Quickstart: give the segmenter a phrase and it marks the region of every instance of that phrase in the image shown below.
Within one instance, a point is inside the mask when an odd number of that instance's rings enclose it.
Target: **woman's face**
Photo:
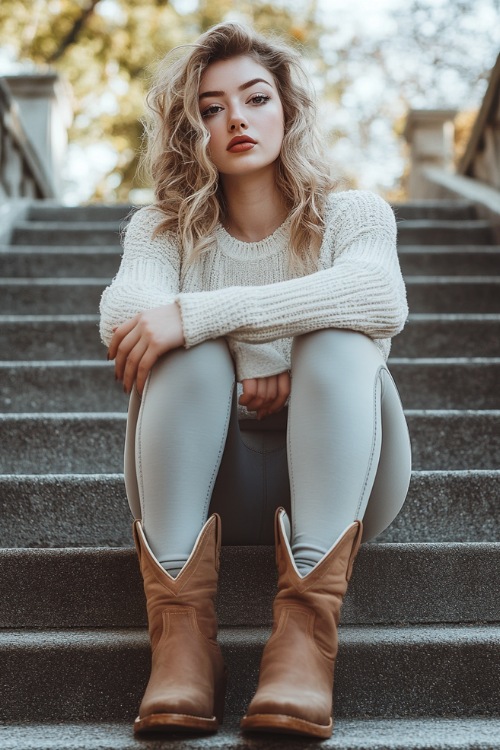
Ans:
[[[221,175],[243,175],[265,169],[274,164],[280,152],[284,134],[284,118],[282,104],[273,77],[268,70],[248,56],[240,56],[215,62],[208,66],[202,77],[199,90],[199,106],[205,124],[210,133],[209,156]]]

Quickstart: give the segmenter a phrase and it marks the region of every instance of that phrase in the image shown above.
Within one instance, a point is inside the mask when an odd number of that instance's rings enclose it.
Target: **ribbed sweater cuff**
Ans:
[[[246,317],[242,297],[238,292],[239,287],[231,287],[223,289],[205,292],[183,293],[177,295],[176,300],[181,312],[186,349],[194,346],[206,340],[225,336],[243,325]],[[249,289],[245,288],[245,308],[248,304],[247,296]]]

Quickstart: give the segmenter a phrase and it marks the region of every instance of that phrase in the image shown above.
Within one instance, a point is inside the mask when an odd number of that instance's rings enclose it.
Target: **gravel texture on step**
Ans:
[[[424,246],[411,246],[407,245],[399,247],[399,259],[403,275],[422,275],[463,276],[500,275],[500,246]]]
[[[3,277],[50,277],[55,278],[96,276],[101,278],[112,277],[116,274],[120,261],[121,249],[115,246],[98,248],[90,247],[73,247],[0,246],[0,265]]]
[[[10,315],[0,316],[0,361],[13,360],[17,361],[38,360],[72,360],[91,359],[103,362],[106,356],[106,350],[99,338],[98,315]]]
[[[123,392],[121,383],[115,383],[113,364],[105,361],[86,360],[14,362],[0,362],[0,408],[4,413],[37,412],[49,411],[54,412],[80,411],[85,412],[127,411],[128,398]],[[404,405],[407,409],[500,409],[500,357],[495,359],[487,358],[468,359],[464,358],[432,360],[394,359],[389,362],[389,367],[394,378]]]
[[[117,272],[120,261],[121,249],[115,245],[98,247],[72,246],[11,246],[2,245],[0,249],[0,263],[3,277],[84,277],[88,276],[111,277]],[[469,245],[453,246],[400,245],[399,250],[399,258],[403,274],[412,275],[500,275],[500,246]]]
[[[0,279],[0,314],[97,314],[102,292],[111,279],[90,277],[87,278],[56,278],[30,279],[22,278]],[[500,313],[500,277],[443,277],[411,276],[406,278],[406,285],[409,308],[413,314],[426,313],[470,313],[477,314]]]
[[[6,474],[118,473],[122,471],[126,420],[126,413],[108,413],[14,414],[0,414],[0,439],[5,447],[0,457],[0,472]],[[432,470],[496,469],[500,464],[500,411],[462,410],[406,410],[412,446],[413,468],[417,470]]]
[[[0,727],[0,744],[3,750],[282,750],[314,750],[319,747],[329,750],[500,750],[500,719],[487,717],[455,718],[424,717],[416,719],[335,719],[333,736],[319,744],[315,740],[288,735],[256,734],[243,734],[239,729],[240,716],[228,716],[216,734],[208,736],[183,734],[144,735],[135,739],[131,721],[120,723],[26,723],[7,723]]]
[[[93,359],[103,361],[106,351],[99,338],[98,315],[94,314],[84,315],[0,315],[0,361],[45,360]],[[500,357],[500,315],[423,315],[410,315],[403,332],[393,339],[391,353],[392,357]]]
[[[415,314],[411,313],[403,331],[392,340],[391,353],[392,357],[491,357],[500,356],[500,314]]]
[[[132,519],[126,498],[123,475],[72,474],[68,475],[0,475],[0,514],[2,521],[0,532],[0,545],[7,547],[92,547],[96,546],[127,547],[132,544],[131,526]],[[399,514],[387,530],[378,537],[376,541],[400,543],[431,542],[493,542],[500,539],[500,471],[447,471],[413,472],[406,501]],[[223,523],[223,543],[227,543]]]
[[[119,223],[127,218],[135,209],[129,204],[107,204],[72,206],[51,205],[46,201],[36,203],[29,208],[26,217],[28,221],[36,221],[83,222],[87,225],[98,221],[115,222]],[[471,209],[473,217],[473,208],[465,204],[457,210],[452,204],[448,207],[442,205],[441,210],[445,212],[452,212],[451,218],[458,218],[461,213],[468,210],[470,215]],[[433,209],[429,205],[427,212]]]
[[[491,581],[495,579],[500,565],[500,543],[439,544],[362,544],[342,611],[342,623],[359,625],[388,624],[500,622],[500,601]],[[144,627],[147,623],[143,590],[135,549],[66,548],[62,549],[22,549],[0,550],[0,586],[3,602],[0,618],[0,628],[45,628]],[[222,550],[217,611],[220,626],[254,626],[271,624],[272,603],[276,590],[276,573],[273,546],[235,547],[224,546]]]
[[[415,314],[422,313],[467,313],[484,314],[500,312],[500,277],[448,276],[437,277],[419,276],[410,276],[405,279],[409,309]]]
[[[0,279],[0,313],[28,315],[37,314],[53,315],[64,314],[98,314],[99,304],[102,292],[110,280],[102,278],[69,279],[61,278],[59,279]]]
[[[398,223],[398,244],[403,245],[413,245],[417,244],[436,245],[493,244],[494,239],[491,225],[488,221],[474,220],[457,221],[453,220],[429,220],[425,219],[413,220],[401,219]]]
[[[460,221],[474,219],[476,218],[476,210],[473,204],[467,201],[457,200],[445,200],[421,199],[419,200],[413,200],[403,203],[396,202],[391,204],[397,220],[437,220],[444,221],[455,220]]]
[[[94,221],[90,222],[58,221],[23,221],[17,223],[12,232],[11,245],[58,246],[119,246],[121,233],[126,223],[119,221]]]
[[[498,716],[498,674],[500,651],[500,626],[437,626],[365,627],[345,625],[340,627],[334,696],[336,716],[345,718],[440,716]],[[80,629],[76,631],[28,630],[0,631],[3,695],[0,704],[0,720],[63,721],[122,721],[134,717],[149,675],[150,647],[146,629]],[[269,635],[269,628],[220,628],[219,638],[229,673],[226,707],[229,714],[243,714],[255,690],[262,649]]]

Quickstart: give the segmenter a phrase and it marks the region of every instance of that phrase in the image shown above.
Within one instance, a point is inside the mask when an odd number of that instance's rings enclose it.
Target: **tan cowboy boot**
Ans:
[[[222,654],[216,640],[217,624],[214,606],[218,575],[221,533],[220,517],[215,513],[208,520],[201,531],[189,558],[177,577],[170,576],[155,558],[148,544],[140,521],[136,520],[133,525],[134,539],[138,553],[141,572],[144,580],[152,654],[152,672],[134,726],[134,731],[186,731],[215,732],[222,721],[225,686],[225,671]]]
[[[341,606],[361,539],[363,525],[358,521],[352,523],[316,566],[306,576],[301,577],[295,565],[285,527],[288,521],[285,511],[281,507],[276,514],[276,558],[278,569],[278,592],[273,605],[273,631],[263,653],[257,691],[240,726],[245,730],[280,732],[326,738],[331,736],[333,724],[332,714],[333,674],[338,645],[337,629]]]

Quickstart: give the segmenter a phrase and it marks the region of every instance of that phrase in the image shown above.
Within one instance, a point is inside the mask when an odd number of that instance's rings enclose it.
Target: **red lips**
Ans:
[[[248,136],[235,136],[229,143],[226,150],[230,150],[235,145],[243,143],[256,144],[256,141]]]

